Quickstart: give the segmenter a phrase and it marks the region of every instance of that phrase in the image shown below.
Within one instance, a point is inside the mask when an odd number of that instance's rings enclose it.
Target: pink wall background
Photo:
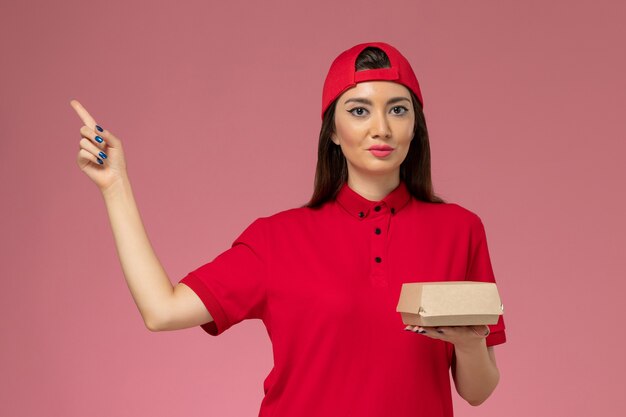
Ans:
[[[81,101],[100,124],[122,138],[139,208],[155,250],[173,283],[228,248],[236,236],[256,218],[305,203],[312,193],[322,82],[333,57],[351,45],[371,40],[391,42],[408,56],[422,84],[432,149],[435,190],[442,196],[479,214],[485,224],[493,264],[506,309],[509,342],[496,348],[502,379],[492,398],[476,409],[455,398],[457,416],[618,416],[624,411],[624,327],[619,315],[626,289],[625,146],[626,56],[624,52],[626,5],[618,1],[433,2],[400,0],[384,5],[379,1],[251,2],[171,2],[76,1],[0,3],[0,110],[1,276],[0,416],[256,416],[263,395],[262,382],[272,365],[271,346],[260,321],[245,321],[215,339],[198,328],[154,334],[145,328],[124,279],[101,195],[76,164],[81,123],[68,103],[73,97]]]

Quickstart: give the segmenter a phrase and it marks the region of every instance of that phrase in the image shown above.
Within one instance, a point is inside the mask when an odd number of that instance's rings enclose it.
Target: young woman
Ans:
[[[493,326],[467,326],[428,328],[405,327],[396,309],[402,282],[465,280],[495,282],[483,225],[479,216],[456,204],[446,203],[434,195],[431,179],[429,142],[419,84],[407,59],[396,49],[385,42],[359,44],[341,53],[332,63],[325,81],[322,97],[322,124],[313,197],[306,205],[255,219],[234,241],[231,248],[189,273],[173,287],[150,245],[137,210],[126,169],[121,141],[107,130],[102,129],[77,101],[70,102],[84,123],[78,158],[79,167],[96,183],[104,196],[126,280],[147,327],[154,331],[183,329],[199,325],[209,334],[216,336],[242,320],[255,318],[263,320],[272,343],[275,365],[265,380],[260,416],[361,416],[428,417],[453,416],[450,371],[458,393],[472,405],[479,405],[494,391],[499,379],[493,346],[506,341],[503,319]]]

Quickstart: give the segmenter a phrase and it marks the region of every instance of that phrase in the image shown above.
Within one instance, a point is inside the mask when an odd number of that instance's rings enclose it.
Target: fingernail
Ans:
[[[103,163],[103,161],[99,158],[97,158],[98,163],[102,165]]]
[[[98,125],[95,126],[96,128],[99,132],[103,132],[103,128]]]
[[[418,330],[417,333],[422,334],[426,333],[426,330]]]
[[[100,151],[99,154],[103,159],[107,159],[107,156],[104,152]]]
[[[95,136],[95,140],[99,143],[102,143],[103,141],[103,139],[99,136]]]

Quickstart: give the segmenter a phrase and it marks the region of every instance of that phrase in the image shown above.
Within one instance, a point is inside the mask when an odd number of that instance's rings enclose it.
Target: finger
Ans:
[[[98,134],[92,129],[87,126],[82,126],[80,130],[81,136],[90,140],[94,144],[103,150],[108,143],[103,139],[102,134]]]
[[[99,158],[103,161],[104,161],[109,157],[106,153],[96,146],[86,138],[83,138],[79,143],[81,149],[85,150],[95,156],[93,157],[95,158]]]
[[[420,329],[419,326],[417,326],[409,325],[405,327],[404,330],[409,331],[416,333],[420,333]]]
[[[83,167],[84,164],[82,162],[86,160],[87,161],[94,163],[94,164],[99,166],[104,165],[104,162],[101,158],[99,162],[98,159],[100,159],[88,151],[84,149],[80,149],[78,156],[78,162],[79,166]]]
[[[95,130],[96,126],[96,121],[87,111],[77,100],[70,100],[70,104],[76,112],[86,126],[87,126],[93,130]]]
[[[412,330],[416,333],[421,334],[425,334],[427,329],[421,326],[414,326],[414,328]]]
[[[93,134],[98,136],[104,139],[104,143],[111,148],[122,149],[122,144],[120,139],[116,137],[113,133],[108,130],[103,128],[97,125],[96,124],[97,132],[92,130]]]
[[[438,340],[442,340],[447,336],[444,334],[438,333],[435,329],[434,327],[417,327],[416,333],[420,334],[429,338]]]
[[[434,329],[440,331],[437,333],[449,334],[458,333],[459,331],[463,331],[463,326],[439,326]]]
[[[421,326],[420,329],[421,329],[425,332],[430,333],[440,333],[438,334],[444,333],[442,332],[440,327],[430,326]]]
[[[477,330],[475,326],[471,326],[472,331],[477,335],[484,338],[485,337],[489,336],[490,332],[490,330],[489,326],[485,325],[483,325],[481,329]]]

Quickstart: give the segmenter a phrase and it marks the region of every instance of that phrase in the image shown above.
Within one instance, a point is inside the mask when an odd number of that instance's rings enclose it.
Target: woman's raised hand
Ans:
[[[97,125],[95,120],[77,100],[71,100],[70,104],[81,119],[84,125],[80,129],[80,133],[82,138],[79,143],[79,149],[77,160],[78,165],[83,172],[99,187],[100,191],[104,192],[119,181],[128,177],[127,176],[126,166],[121,141],[110,132]]]

